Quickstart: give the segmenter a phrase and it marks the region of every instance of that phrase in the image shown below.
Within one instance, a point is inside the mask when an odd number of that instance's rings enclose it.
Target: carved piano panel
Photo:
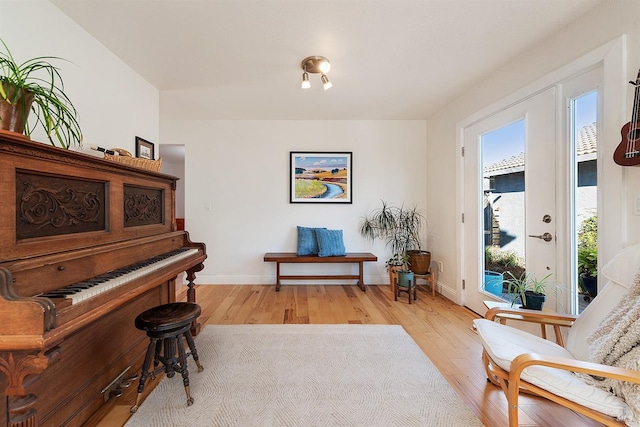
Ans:
[[[0,249],[0,260],[15,260],[74,249],[169,232],[175,230],[175,187],[177,178],[123,165],[86,155],[20,139],[9,140],[3,132],[3,142],[9,144],[0,144],[0,196],[4,202],[0,205],[0,240],[4,243]]]
[[[129,366],[132,375],[140,369],[146,346],[146,335],[134,327],[134,316],[150,307],[175,300],[175,277],[187,271],[189,301],[195,302],[194,278],[206,257],[205,244],[191,242],[187,231],[177,231],[175,220],[175,177],[147,171],[30,141],[18,135],[0,131],[0,242],[0,388],[5,398],[0,406],[0,418],[12,427],[82,425],[104,402],[101,390]],[[197,333],[199,325],[194,323],[192,330]]]

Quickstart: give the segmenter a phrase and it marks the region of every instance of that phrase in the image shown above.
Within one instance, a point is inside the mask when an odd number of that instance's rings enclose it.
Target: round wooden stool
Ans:
[[[186,394],[188,407],[193,404],[193,399],[190,394],[187,361],[187,356],[182,339],[182,335],[186,340],[191,354],[198,368],[198,372],[202,372],[203,368],[199,362],[195,344],[190,331],[191,323],[202,313],[199,304],[184,302],[178,302],[161,305],[145,311],[137,316],[135,320],[135,325],[138,329],[146,331],[147,335],[150,339],[142,369],[135,405],[130,409],[131,413],[135,413],[139,407],[146,380],[150,375],[153,379],[158,373],[164,371],[167,377],[171,379],[176,373],[181,373]],[[149,369],[153,359],[154,368],[150,373]]]

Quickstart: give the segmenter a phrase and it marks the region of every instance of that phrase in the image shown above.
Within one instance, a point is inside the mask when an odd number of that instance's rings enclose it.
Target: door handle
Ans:
[[[545,242],[549,242],[553,240],[553,236],[550,233],[546,232],[544,234],[540,235],[529,235],[529,237],[531,237],[541,239],[545,241]]]

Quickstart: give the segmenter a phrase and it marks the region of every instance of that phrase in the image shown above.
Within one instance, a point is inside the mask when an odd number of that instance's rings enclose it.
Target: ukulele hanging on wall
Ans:
[[[613,159],[616,164],[623,166],[635,166],[640,165],[640,69],[636,81],[630,81],[629,83],[635,86],[635,94],[631,121],[624,125],[621,130],[621,134],[622,140],[614,152]]]

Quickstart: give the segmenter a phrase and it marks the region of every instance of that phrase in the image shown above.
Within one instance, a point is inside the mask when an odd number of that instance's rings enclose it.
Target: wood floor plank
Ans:
[[[440,295],[433,297],[428,286],[418,286],[418,299],[409,305],[405,293],[395,302],[389,285],[367,286],[365,293],[353,285],[283,285],[278,293],[272,285],[198,285],[197,290],[197,299],[203,310],[200,320],[202,324],[266,324],[297,323],[330,324],[352,323],[401,325],[435,365],[471,410],[476,413],[484,425],[500,427],[508,424],[506,400],[501,390],[487,382],[481,357],[482,347],[476,334],[472,328],[472,321],[478,316],[469,310],[456,305]],[[521,401],[520,426],[554,426],[591,427],[600,424],[546,400],[531,396],[522,396]],[[109,414],[101,420],[102,425],[121,427],[123,415],[121,411]],[[135,398],[135,393],[128,392],[121,397],[124,407],[128,408]],[[180,294],[181,300],[185,300],[185,294]]]

